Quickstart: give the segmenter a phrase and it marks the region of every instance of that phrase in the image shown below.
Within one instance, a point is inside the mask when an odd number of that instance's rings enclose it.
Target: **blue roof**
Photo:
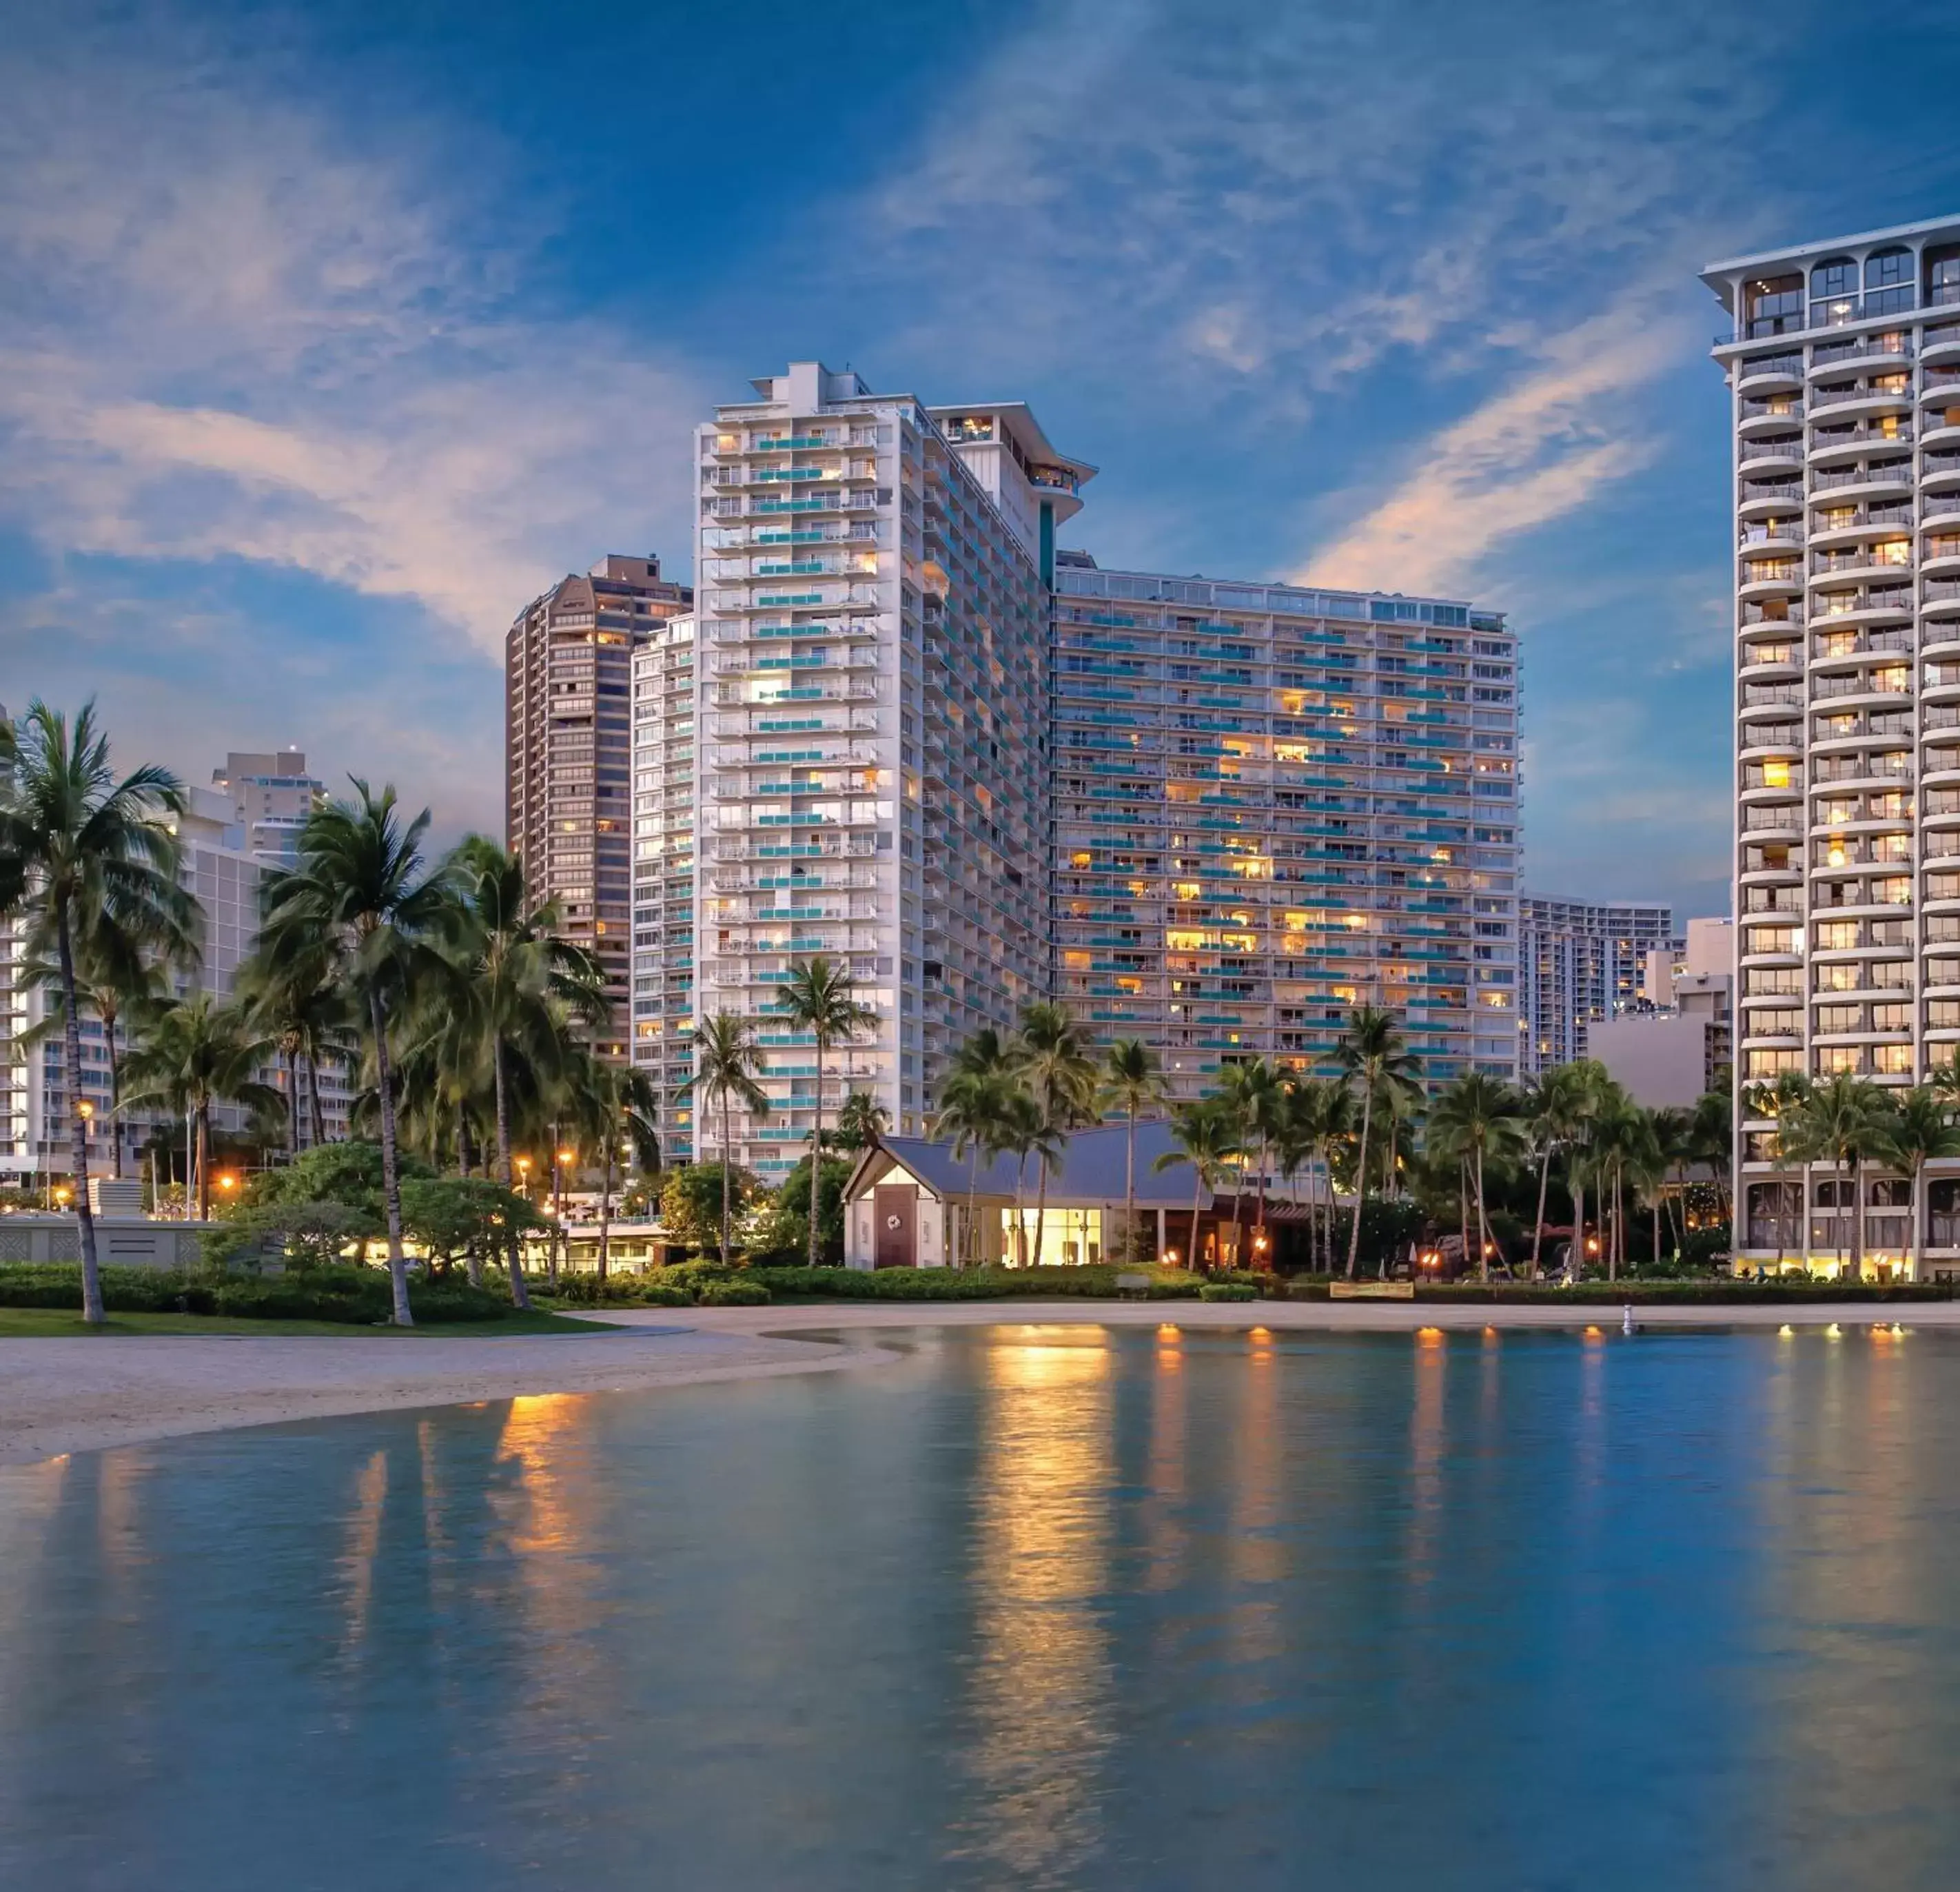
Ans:
[[[1098,1206],[1124,1202],[1127,1129],[1117,1125],[1077,1132],[1064,1139],[1062,1158],[1049,1171],[1046,1199],[1050,1206]],[[951,1145],[924,1139],[887,1136],[861,1158],[849,1182],[847,1195],[859,1196],[889,1170],[886,1157],[901,1164],[943,1199],[965,1198],[969,1187],[971,1158],[955,1159]],[[1158,1157],[1177,1151],[1169,1125],[1160,1121],[1139,1122],[1135,1129],[1135,1200],[1142,1207],[1191,1208],[1195,1180],[1193,1167],[1180,1154],[1161,1172],[1153,1167]],[[981,1167],[976,1182],[978,1196],[1011,1199],[1016,1193],[1019,1159],[1006,1154]],[[1031,1204],[1039,1183],[1039,1163],[1029,1158],[1021,1185]],[[1199,1190],[1201,1206],[1211,1206],[1211,1191]]]

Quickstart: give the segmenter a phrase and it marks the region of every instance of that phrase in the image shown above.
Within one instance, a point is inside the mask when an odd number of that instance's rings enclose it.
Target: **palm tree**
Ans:
[[[731,1253],[732,1108],[738,1100],[752,1116],[767,1116],[770,1101],[755,1079],[762,1057],[748,1020],[722,1010],[698,1027],[692,1036],[698,1056],[696,1072],[682,1090],[695,1092],[711,1107],[718,1102],[722,1120],[722,1152],[721,1254],[725,1262]]]
[[[940,1087],[940,1106],[934,1123],[935,1137],[951,1139],[954,1160],[969,1161],[969,1182],[965,1223],[955,1245],[955,1266],[966,1266],[977,1220],[977,1172],[983,1154],[990,1161],[1007,1148],[1001,1138],[1010,1118],[1012,1100],[1017,1087],[1004,1072],[955,1071]]]
[[[1178,1148],[1158,1156],[1153,1171],[1161,1172],[1182,1161],[1190,1162],[1194,1171],[1194,1191],[1188,1265],[1195,1270],[1199,1265],[1198,1237],[1203,1193],[1208,1187],[1215,1190],[1230,1161],[1239,1152],[1235,1126],[1230,1112],[1211,1097],[1176,1105],[1170,1114],[1171,1133]]]
[[[1282,1128],[1286,1106],[1284,1091],[1277,1072],[1265,1059],[1256,1058],[1230,1065],[1223,1074],[1218,1094],[1236,1119],[1241,1144],[1250,1144],[1258,1168],[1256,1221],[1257,1245],[1262,1253],[1265,1248],[1265,1177],[1270,1144]],[[1234,1262],[1239,1261],[1239,1194],[1235,1191],[1233,1228]]]
[[[467,838],[452,858],[458,896],[453,909],[451,949],[462,972],[469,1015],[488,1046],[494,1107],[499,1183],[508,1190],[513,1180],[510,1066],[520,1043],[536,1065],[559,1062],[571,1048],[572,1024],[591,1030],[602,1027],[609,1015],[603,971],[593,954],[555,935],[562,916],[556,900],[531,901],[522,863],[485,836]],[[514,1303],[530,1307],[515,1226],[510,1231],[510,1279]]]
[[[1412,1083],[1420,1070],[1419,1061],[1405,1046],[1392,1011],[1363,1004],[1353,1008],[1337,1054],[1350,1081],[1360,1091],[1362,1112],[1356,1183],[1356,1199],[1346,1269],[1348,1279],[1353,1279],[1357,1269],[1373,1111],[1379,1092],[1389,1082]]]
[[[345,1064],[354,1056],[354,1012],[348,993],[337,978],[332,954],[324,948],[279,963],[256,952],[241,964],[234,976],[234,994],[247,1007],[254,1024],[274,1039],[287,1070],[289,1089],[288,1149],[296,1155],[301,1148],[300,1072],[303,1065],[306,1072],[310,1147],[320,1147],[327,1140],[319,1078],[321,1065],[329,1058]]]
[[[793,962],[788,980],[782,989],[781,1008],[792,1027],[812,1035],[816,1054],[810,1183],[809,1266],[817,1266],[819,1244],[819,1193],[822,1151],[824,1061],[827,1050],[832,1043],[848,1044],[859,1034],[877,1027],[877,1012],[857,999],[848,965],[819,953],[805,961]]]
[[[1705,1092],[1691,1110],[1686,1134],[1686,1160],[1704,1161],[1710,1166],[1715,1183],[1718,1202],[1725,1218],[1733,1223],[1733,1207],[1729,1184],[1734,1145],[1733,1097],[1731,1088],[1719,1088]]]
[[[1312,1152],[1319,1162],[1326,1185],[1325,1203],[1316,1205],[1315,1235],[1322,1272],[1332,1272],[1335,1239],[1335,1162],[1337,1155],[1352,1146],[1356,1128],[1354,1097],[1344,1081],[1311,1080],[1297,1091]]]
[[[1135,1244],[1134,1155],[1136,1127],[1139,1113],[1160,1106],[1166,1093],[1159,1055],[1139,1038],[1115,1040],[1106,1051],[1102,1074],[1102,1097],[1106,1107],[1122,1111],[1126,1127],[1124,1238],[1126,1253],[1132,1258]]]
[[[1882,1158],[1892,1132],[1891,1099],[1870,1081],[1850,1072],[1838,1072],[1812,1087],[1802,1107],[1801,1141],[1841,1175],[1848,1168],[1851,1186],[1851,1279],[1863,1279],[1862,1178],[1864,1164],[1875,1157]],[[1838,1254],[1840,1273],[1844,1269],[1843,1221],[1840,1204]]]
[[[1470,1072],[1458,1078],[1440,1093],[1430,1115],[1431,1133],[1441,1132],[1448,1147],[1459,1154],[1472,1183],[1478,1233],[1479,1279],[1488,1282],[1491,1244],[1485,1183],[1487,1162],[1507,1164],[1523,1146],[1524,1132],[1519,1118],[1520,1100],[1508,1085],[1481,1073]]]
[[[1918,1279],[1923,1231],[1923,1173],[1928,1162],[1960,1158],[1960,1123],[1955,1121],[1952,1104],[1928,1085],[1913,1088],[1899,1098],[1890,1124],[1885,1158],[1906,1171],[1911,1183],[1911,1234],[1908,1256],[1908,1279]]]
[[[995,1153],[1013,1155],[1017,1158],[1015,1217],[1017,1254],[1021,1265],[1040,1265],[1042,1226],[1039,1211],[1032,1258],[1028,1250],[1024,1209],[1026,1166],[1030,1155],[1039,1158],[1045,1177],[1047,1164],[1061,1153],[1061,1133],[1031,1092],[1010,1076],[1000,1080],[1005,1085],[1000,1118],[991,1142]]]
[[[1528,1091],[1524,1104],[1525,1120],[1531,1142],[1538,1155],[1539,1177],[1530,1268],[1534,1278],[1540,1272],[1542,1236],[1550,1170],[1554,1152],[1573,1134],[1586,1108],[1587,1091],[1583,1069],[1568,1063],[1546,1070]]]
[[[615,1064],[581,1046],[570,1058],[554,1101],[562,1117],[598,1152],[602,1178],[597,1272],[602,1288],[609,1275],[609,1239],[612,1189],[616,1167],[622,1156],[657,1174],[660,1161],[658,1130],[659,1097],[646,1073],[634,1067]],[[513,1246],[513,1266],[519,1266]]]
[[[77,941],[94,926],[110,926],[133,941],[160,940],[189,930],[196,907],[177,882],[179,851],[172,817],[186,807],[182,785],[167,769],[142,766],[118,781],[111,772],[108,738],[97,729],[92,701],[78,713],[73,724],[36,699],[17,728],[0,718],[0,916],[25,919],[27,956],[56,960],[64,1014],[64,1062],[83,1278],[84,1320],[93,1326],[104,1321],[94,1219],[88,1193],[88,1118],[83,1111]]]
[[[1812,1086],[1803,1072],[1787,1072],[1779,1074],[1772,1082],[1746,1087],[1741,1099],[1745,1115],[1770,1119],[1776,1124],[1774,1140],[1778,1161],[1805,1165],[1815,1155],[1809,1139],[1806,1107]],[[1790,1184],[1779,1180],[1774,1185],[1780,1201],[1774,1217],[1777,1233],[1777,1271],[1781,1273],[1787,1248],[1786,1218],[1783,1210]],[[1795,1186],[1798,1193],[1798,1225],[1801,1229],[1805,1209],[1806,1171],[1800,1167]]]
[[[1058,1136],[1092,1120],[1097,1075],[1088,1033],[1074,1021],[1064,1005],[1042,1000],[1025,1008],[1016,1041],[1008,1053],[1009,1062],[1020,1074],[1041,1110],[1048,1129]],[[1034,1253],[1038,1265],[1044,1250],[1045,1198],[1051,1164],[1061,1151],[1053,1136],[1030,1148],[1039,1158],[1038,1203]]]
[[[216,1102],[237,1102],[268,1116],[283,1110],[285,1100],[276,1089],[257,1080],[255,1073],[274,1052],[273,1041],[256,1032],[240,1008],[215,1001],[209,992],[201,992],[167,1007],[155,1017],[126,1062],[131,1106],[159,1106],[194,1119],[196,1214],[199,1220],[208,1221],[210,1215],[209,1126],[211,1107]]]
[[[431,818],[426,809],[404,827],[392,785],[377,797],[366,782],[354,777],[355,800],[325,803],[311,813],[298,839],[299,865],[270,877],[263,888],[261,951],[277,967],[324,952],[364,1016],[377,1095],[393,1323],[412,1326],[402,1240],[395,1078],[390,1046],[390,1034],[415,996],[435,977],[447,977],[431,941],[455,924],[452,875],[446,868],[425,873],[421,846]]]
[[[870,1093],[854,1089],[849,1093],[838,1111],[833,1140],[837,1148],[851,1152],[863,1151],[879,1141],[889,1123],[889,1115]]]

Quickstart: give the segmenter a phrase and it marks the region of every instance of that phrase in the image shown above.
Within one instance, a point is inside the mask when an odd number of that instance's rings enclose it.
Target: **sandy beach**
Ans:
[[[876,1365],[894,1356],[877,1341],[881,1330],[991,1325],[1171,1325],[1188,1329],[1397,1332],[1598,1327],[1617,1331],[1621,1317],[1615,1308],[1424,1306],[1399,1302],[1218,1304],[1041,1301],[609,1311],[592,1317],[614,1333],[495,1337],[132,1336],[0,1340],[0,1464],[26,1464],[69,1453],[208,1431],[297,1419],[554,1393],[602,1393]],[[1922,1304],[1645,1308],[1636,1315],[1640,1329],[1840,1326],[1847,1333],[1876,1324],[1919,1330],[1960,1329],[1960,1302]]]

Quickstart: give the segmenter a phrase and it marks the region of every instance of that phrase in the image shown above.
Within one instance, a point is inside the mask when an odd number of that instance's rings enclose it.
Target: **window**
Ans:
[[[1867,316],[1886,314],[1907,310],[1914,306],[1914,279],[1915,273],[1911,252],[1901,246],[1873,252],[1864,265],[1865,312]]]
[[[1927,259],[1927,301],[1931,304],[1947,304],[1960,301],[1960,247],[1949,246],[1928,250]]]
[[[1770,279],[1758,279],[1744,284],[1743,300],[1746,335],[1750,337],[1793,332],[1802,326],[1803,278],[1797,274]]]
[[[1859,311],[1859,270],[1853,259],[1841,257],[1815,266],[1811,274],[1810,325],[1813,327],[1839,326],[1857,319]]]

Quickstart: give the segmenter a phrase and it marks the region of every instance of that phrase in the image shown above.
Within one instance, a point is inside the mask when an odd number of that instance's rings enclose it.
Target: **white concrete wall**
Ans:
[[[1707,1020],[1696,1015],[1646,1016],[1634,1014],[1592,1022],[1588,1030],[1589,1050],[1639,1104],[1649,1108],[1691,1107],[1702,1094],[1706,1075]]]

